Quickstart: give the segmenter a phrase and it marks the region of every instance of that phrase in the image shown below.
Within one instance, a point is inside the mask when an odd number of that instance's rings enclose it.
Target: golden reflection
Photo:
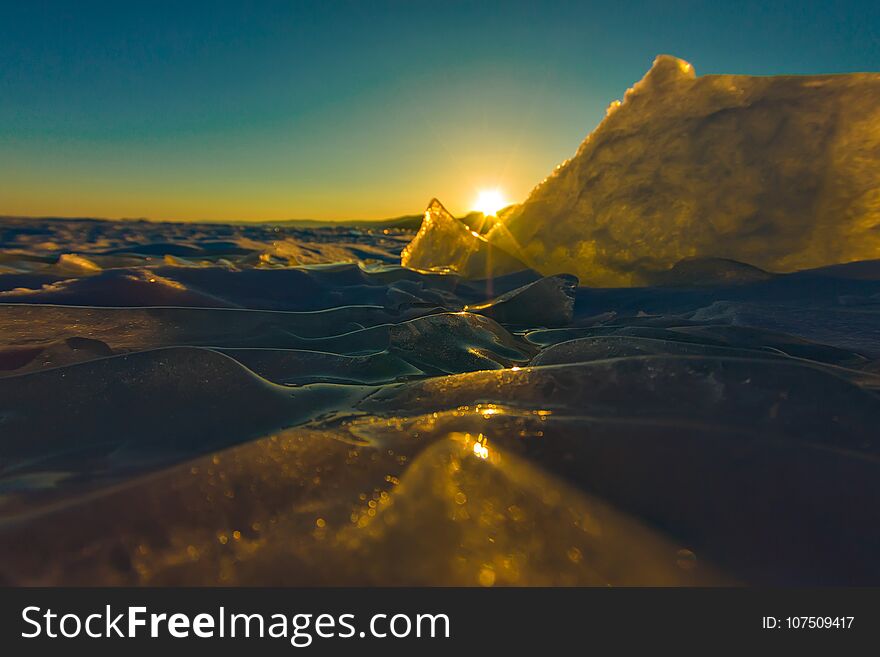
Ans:
[[[481,586],[486,587],[490,587],[494,585],[496,578],[494,570],[489,566],[484,566],[480,571],[478,575],[478,581]]]
[[[176,473],[186,475],[182,482],[148,493],[142,486],[123,493],[130,499],[147,499],[146,519],[155,525],[155,539],[142,528],[143,516],[124,525],[133,567],[131,580],[123,580],[102,561],[88,566],[91,578],[111,582],[216,584],[532,586],[726,583],[690,551],[499,446],[502,436],[515,437],[514,413],[533,418],[532,412],[498,406],[490,440],[487,432],[450,431],[442,422],[458,418],[452,412],[440,412],[440,423],[429,414],[418,419],[358,417],[357,427],[383,426],[388,433],[371,433],[372,440],[353,448],[348,429],[300,427],[180,466]],[[458,428],[486,422],[478,415],[488,405],[469,406],[473,424],[458,423]],[[237,491],[234,500],[222,494],[229,487]],[[321,485],[311,485],[315,472],[321,472]],[[424,437],[411,440],[413,426]],[[408,467],[402,468],[397,459],[407,456]]]
[[[473,446],[473,451],[475,455],[479,458],[483,459],[487,459],[489,455],[489,450],[487,445],[487,441],[481,433],[477,440]]]
[[[480,433],[475,436],[473,434],[465,432],[453,432],[449,434],[449,438],[459,443],[466,452],[470,452],[479,459],[484,460],[491,460],[495,464],[498,460],[498,453],[490,451],[488,438],[485,434]]]

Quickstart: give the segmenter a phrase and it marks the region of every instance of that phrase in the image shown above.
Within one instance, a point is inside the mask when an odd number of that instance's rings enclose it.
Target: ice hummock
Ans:
[[[420,230],[410,244],[406,246],[401,254],[401,262],[404,266],[419,270],[452,272],[470,278],[485,278],[520,271],[527,268],[518,258],[495,241],[491,242],[464,222],[452,216],[436,198],[428,204]]]
[[[430,246],[416,239],[408,248],[408,259],[423,268],[450,265],[462,274],[470,270],[471,252],[486,250],[484,242],[506,249],[543,274],[574,273],[587,285],[620,286],[643,284],[687,257],[741,261],[768,271],[785,272],[873,258],[880,256],[880,74],[756,77],[741,75],[696,75],[691,63],[661,54],[643,79],[610,105],[607,116],[583,142],[576,153],[533,190],[525,202],[480,238],[459,230],[453,237],[433,230]]]

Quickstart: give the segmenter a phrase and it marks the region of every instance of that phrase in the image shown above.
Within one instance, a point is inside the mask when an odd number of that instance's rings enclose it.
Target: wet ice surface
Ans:
[[[484,281],[465,280],[452,273],[418,273],[395,264],[413,233],[403,231],[4,220],[0,229],[0,579],[8,584],[416,584],[504,585],[880,584],[880,467],[877,438],[880,404],[880,265],[868,262],[784,275],[766,275],[722,261],[689,262],[662,286],[622,289],[580,288],[574,279],[519,272]]]

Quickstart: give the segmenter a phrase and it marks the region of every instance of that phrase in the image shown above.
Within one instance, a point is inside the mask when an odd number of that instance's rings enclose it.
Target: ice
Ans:
[[[880,74],[755,77],[740,75],[696,75],[689,62],[661,54],[645,77],[610,106],[606,117],[573,155],[532,191],[529,197],[482,238],[469,238],[466,230],[428,226],[409,248],[409,262],[421,268],[447,265],[464,274],[482,268],[484,260],[470,255],[487,251],[484,241],[514,253],[529,266],[545,274],[571,273],[592,286],[627,286],[643,283],[687,257],[732,259],[777,273],[878,257],[880,245]]]
[[[426,375],[422,370],[386,350],[364,355],[352,356],[305,350],[256,348],[220,350],[260,376],[275,383],[290,385],[305,385],[324,382],[371,385],[389,383],[408,378]]]
[[[722,258],[685,258],[674,264],[670,269],[653,273],[646,272],[645,277],[646,281],[653,285],[680,286],[698,286],[744,284],[768,280],[773,278],[773,274],[748,264]]]
[[[93,463],[98,470],[123,461],[123,452],[137,452],[139,468],[158,458],[174,461],[209,449],[265,435],[269,430],[293,425],[336,406],[337,400],[343,405],[361,389],[325,384],[300,388],[295,391],[263,380],[228,356],[203,348],[173,347],[101,359],[0,380],[0,419],[3,425],[4,474],[15,468],[33,468],[64,455],[68,468],[82,467],[82,463]],[[220,385],[236,404],[220,401],[213,386]],[[249,418],[243,408],[256,413],[257,419]],[[169,431],[170,421],[175,422],[175,430]]]
[[[524,364],[534,355],[535,349],[525,341],[511,334],[492,319],[471,313],[443,313],[389,326],[390,351],[410,363],[433,373],[453,373],[478,370],[492,370]]]
[[[401,262],[404,266],[419,270],[452,272],[470,278],[488,278],[494,275],[501,275],[526,269],[522,262],[505,250],[496,239],[492,244],[483,236],[471,229],[468,225],[452,216],[437,199],[432,199],[426,210],[421,228],[410,244],[405,247],[401,255]]]
[[[635,356],[677,354],[683,355],[752,358],[783,358],[784,355],[758,349],[738,349],[683,341],[621,335],[588,337],[564,341],[544,349],[530,364],[538,366],[594,361]]]
[[[480,266],[431,264],[427,272],[396,265],[408,237],[385,228],[273,226],[0,220],[0,585],[367,585],[662,585],[666,584],[869,585],[880,583],[878,500],[880,493],[877,426],[880,421],[880,260],[779,274],[731,258],[697,255],[656,271],[649,287],[581,288],[573,275],[544,275],[530,268],[487,278],[486,266],[500,253],[519,251],[502,212],[488,242],[481,214],[453,220],[436,205],[437,221],[466,241]]]
[[[620,409],[626,408],[626,422],[642,421],[744,430],[753,434],[863,452],[876,449],[876,431],[872,423],[880,420],[880,406],[875,395],[822,368],[791,360],[734,358],[714,356],[659,355],[611,359],[565,365],[475,372],[425,380],[380,390],[359,404],[359,410],[378,413],[384,408],[405,408],[410,411],[466,408],[477,400],[527,410],[540,408],[555,416],[569,414],[597,418],[621,418]]]
[[[524,326],[566,326],[572,322],[574,307],[574,295],[578,280],[571,276],[562,275],[546,277],[506,293],[491,302],[466,307],[466,309],[495,319],[501,323]]]

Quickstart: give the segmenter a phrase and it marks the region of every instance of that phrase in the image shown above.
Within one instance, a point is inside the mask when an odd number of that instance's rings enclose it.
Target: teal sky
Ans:
[[[455,213],[468,212],[480,188],[500,187],[509,201],[518,201],[560,161],[570,156],[615,99],[644,74],[658,52],[684,57],[703,73],[798,74],[880,70],[880,4],[873,2],[657,2],[379,2],[68,2],[0,1],[0,214],[243,220],[375,218],[417,213],[436,195]]]

